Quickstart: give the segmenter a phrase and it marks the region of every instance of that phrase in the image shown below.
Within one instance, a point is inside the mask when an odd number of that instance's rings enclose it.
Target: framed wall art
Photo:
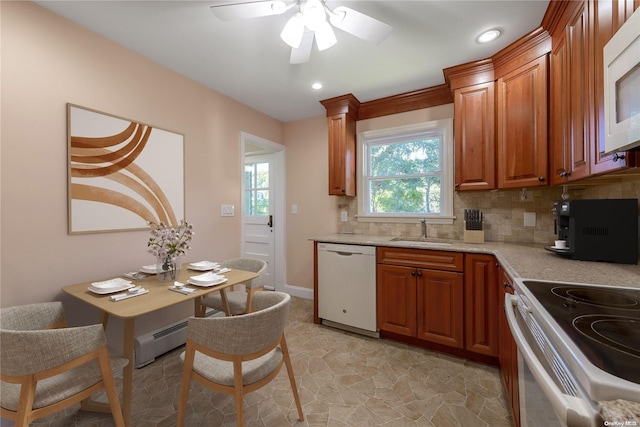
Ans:
[[[177,225],[184,216],[184,135],[131,120],[67,103],[68,133],[68,194],[69,234],[90,233],[148,229],[148,222],[162,222],[168,225]]]

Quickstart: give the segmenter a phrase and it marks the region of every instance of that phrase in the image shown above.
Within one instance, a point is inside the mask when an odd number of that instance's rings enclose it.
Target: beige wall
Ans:
[[[338,197],[328,195],[328,171],[327,118],[322,116],[285,124],[285,133],[287,164],[286,178],[287,192],[286,206],[287,212],[287,280],[290,285],[313,288],[313,243],[308,239],[337,232]],[[298,214],[293,214],[291,208],[293,204],[297,204]]]
[[[0,302],[2,306],[60,299],[72,309],[71,316],[88,318],[92,312],[68,299],[59,291],[62,286],[130,271],[155,261],[146,251],[147,231],[78,235],[67,235],[67,157],[66,102],[73,103],[185,134],[185,183],[186,219],[194,224],[196,233],[188,259],[222,259],[240,255],[240,214],[230,218],[220,216],[220,205],[227,202],[240,207],[240,183],[242,159],[239,144],[241,130],[283,144],[284,124],[172,72],[123,47],[31,3],[1,1],[1,32],[2,52],[1,75],[2,101],[1,146],[1,237]],[[187,304],[162,314],[162,321],[166,322],[192,312],[191,304]],[[154,325],[154,319],[143,319],[136,325],[136,333],[145,332]]]

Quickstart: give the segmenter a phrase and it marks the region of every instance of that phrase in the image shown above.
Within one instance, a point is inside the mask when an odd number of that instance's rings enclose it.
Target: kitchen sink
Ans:
[[[433,245],[441,245],[445,246],[452,245],[452,240],[435,238],[413,237],[409,236],[403,237],[405,236],[395,237],[390,241],[399,242],[412,242],[427,243]]]

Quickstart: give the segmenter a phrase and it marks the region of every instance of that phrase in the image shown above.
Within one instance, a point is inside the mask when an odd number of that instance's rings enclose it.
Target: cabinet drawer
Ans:
[[[377,262],[380,264],[386,264],[450,271],[463,271],[463,266],[464,254],[455,252],[421,249],[386,247],[378,247],[377,252]]]

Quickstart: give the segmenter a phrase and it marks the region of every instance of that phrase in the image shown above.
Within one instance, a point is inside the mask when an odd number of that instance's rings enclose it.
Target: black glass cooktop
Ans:
[[[571,285],[549,282],[523,281],[527,288],[543,306],[593,365],[615,376],[640,384],[640,289],[623,289],[611,287]]]

